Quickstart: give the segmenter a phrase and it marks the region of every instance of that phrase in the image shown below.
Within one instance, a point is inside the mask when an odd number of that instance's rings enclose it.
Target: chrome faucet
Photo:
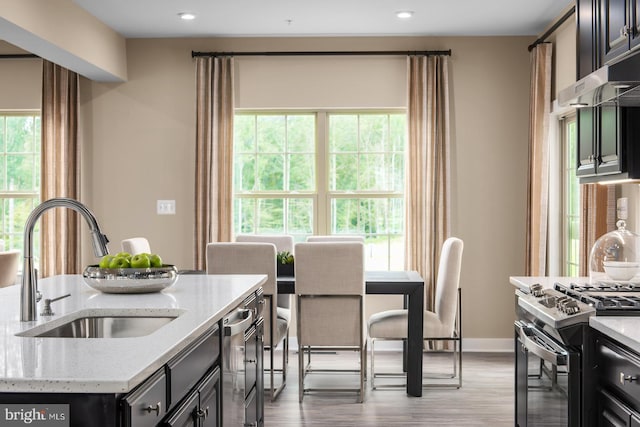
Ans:
[[[86,206],[76,200],[68,198],[54,198],[45,201],[38,205],[31,213],[27,219],[25,227],[24,238],[24,254],[23,272],[21,290],[21,321],[32,321],[36,319],[36,305],[37,301],[36,296],[38,292],[37,285],[37,276],[33,264],[33,232],[37,221],[44,212],[55,207],[64,207],[72,209],[79,213],[84,217],[88,224],[92,235],[92,243],[96,257],[101,257],[109,253],[107,247],[108,239],[101,231],[94,215]]]

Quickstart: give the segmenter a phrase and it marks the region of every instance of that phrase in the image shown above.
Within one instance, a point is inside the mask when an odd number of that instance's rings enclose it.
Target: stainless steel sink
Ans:
[[[72,320],[50,329],[42,330],[42,327],[32,329],[19,334],[20,336],[33,337],[72,338],[124,338],[145,336],[150,334],[174,320],[178,316],[86,316],[78,318]]]

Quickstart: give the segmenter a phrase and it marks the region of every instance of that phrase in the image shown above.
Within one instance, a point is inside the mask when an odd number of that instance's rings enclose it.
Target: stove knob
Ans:
[[[542,297],[544,294],[544,290],[541,284],[535,283],[537,284],[532,284],[530,287],[530,293],[535,297]]]
[[[566,296],[561,296],[556,299],[556,308],[561,311],[565,311],[563,309],[564,304],[568,301],[568,297]]]
[[[564,306],[564,312],[568,314],[575,314],[579,312],[580,312],[580,308],[576,301],[568,301]]]

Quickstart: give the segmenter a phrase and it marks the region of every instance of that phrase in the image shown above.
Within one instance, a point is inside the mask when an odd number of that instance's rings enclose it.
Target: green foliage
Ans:
[[[294,262],[294,257],[290,252],[286,251],[278,251],[276,257],[277,263],[282,264],[293,264]]]
[[[27,113],[11,113],[0,116],[0,237],[4,242],[5,249],[22,249],[24,228],[28,216],[38,203],[40,194],[40,119],[39,114]],[[34,255],[37,259],[39,235],[36,227],[34,250]]]

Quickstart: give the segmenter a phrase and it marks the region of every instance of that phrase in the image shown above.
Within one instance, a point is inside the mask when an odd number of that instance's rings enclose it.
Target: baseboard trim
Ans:
[[[481,352],[504,353],[514,352],[514,343],[513,339],[503,338],[463,338],[462,343],[462,352]],[[402,351],[402,344],[398,341],[376,341],[376,351]],[[293,351],[297,348],[297,337],[290,337],[289,349]],[[276,351],[281,347],[280,345]]]

